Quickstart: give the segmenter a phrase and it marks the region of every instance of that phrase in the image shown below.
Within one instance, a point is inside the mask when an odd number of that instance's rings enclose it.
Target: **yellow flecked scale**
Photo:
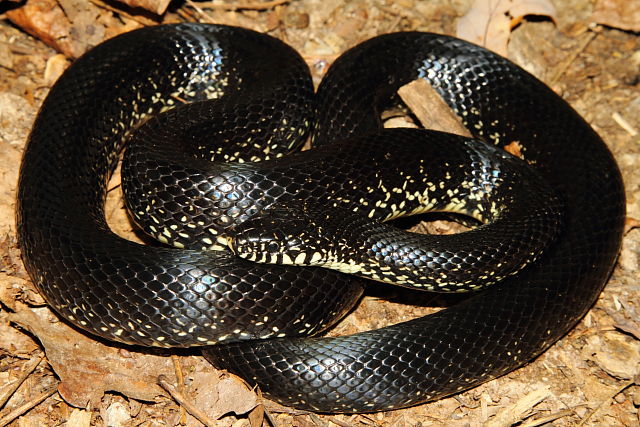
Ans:
[[[168,347],[209,346],[203,352],[212,363],[258,383],[264,394],[290,406],[326,412],[365,412],[404,407],[449,395],[509,372],[538,355],[573,326],[597,298],[619,250],[625,207],[621,177],[609,152],[594,131],[551,90],[511,62],[474,45],[446,36],[413,32],[382,35],[351,49],[334,62],[315,95],[307,64],[294,50],[274,38],[243,29],[216,25],[180,24],[145,28],[110,39],[75,61],[52,87],[36,119],[23,158],[18,189],[18,236],[26,268],[40,292],[61,317],[94,335],[128,344]],[[229,245],[238,253],[261,262],[326,265],[385,281],[391,278],[404,285],[450,291],[473,290],[506,275],[503,281],[431,316],[346,337],[302,338],[326,329],[355,304],[363,289],[352,277],[326,268],[270,265],[244,260],[228,251],[199,251]],[[416,78],[426,78],[478,138],[501,147],[517,140],[531,169],[523,179],[511,177],[511,156],[482,143],[434,132],[407,130],[379,133],[379,113],[399,87]],[[123,183],[134,220],[161,242],[146,246],[123,240],[109,230],[102,212],[108,178],[116,166],[125,137],[129,137],[123,165]],[[454,210],[480,220],[484,225],[455,236],[417,236],[393,228],[382,221],[426,210]],[[301,154],[287,155],[310,137],[315,148]],[[558,234],[541,256],[536,243]],[[271,231],[253,233],[251,226],[261,222]],[[265,250],[244,252],[244,235],[247,243]],[[483,249],[466,247],[477,239]]]
[[[265,176],[276,186],[287,177],[291,180],[313,182],[314,177],[333,176],[320,192],[300,190],[292,199],[277,200],[266,210],[235,227],[228,245],[235,254],[254,262],[304,266],[320,266],[382,282],[439,292],[461,292],[480,289],[519,271],[534,260],[555,237],[561,225],[562,204],[536,173],[524,162],[486,144],[465,138],[413,129],[389,129],[370,135],[296,155],[292,160],[277,163],[264,162],[251,168],[244,167],[240,172],[246,182]],[[484,224],[470,232],[449,236],[432,236],[409,233],[383,223],[404,216],[428,212],[445,212],[466,215]],[[361,152],[368,152],[368,161],[356,167]],[[352,172],[335,176],[333,170]]]

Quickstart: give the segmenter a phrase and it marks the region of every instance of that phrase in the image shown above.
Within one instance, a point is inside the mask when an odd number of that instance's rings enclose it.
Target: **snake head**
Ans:
[[[309,216],[301,205],[293,204],[288,206],[268,209],[246,221],[234,228],[234,236],[228,239],[228,244],[231,250],[238,256],[254,262],[289,265],[309,266],[314,265],[323,265],[327,262],[331,246],[331,240],[324,233],[323,227],[319,225],[313,216]]]

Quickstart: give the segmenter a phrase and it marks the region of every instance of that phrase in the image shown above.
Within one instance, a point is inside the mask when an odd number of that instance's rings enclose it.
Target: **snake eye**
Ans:
[[[267,250],[271,253],[278,252],[280,245],[276,242],[272,242],[274,241],[270,242],[269,242],[267,246]]]

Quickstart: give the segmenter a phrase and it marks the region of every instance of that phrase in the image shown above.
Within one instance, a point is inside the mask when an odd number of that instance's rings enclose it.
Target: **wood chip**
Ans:
[[[433,87],[425,79],[418,79],[398,89],[398,93],[404,102],[421,123],[424,128],[436,130],[455,134],[470,137],[471,133],[466,129],[460,120]]]
[[[551,394],[550,390],[546,387],[544,387],[531,392],[519,399],[513,404],[499,410],[494,416],[484,423],[483,427],[504,427],[513,425],[524,419],[523,415],[525,415],[532,408],[542,401],[548,398]]]

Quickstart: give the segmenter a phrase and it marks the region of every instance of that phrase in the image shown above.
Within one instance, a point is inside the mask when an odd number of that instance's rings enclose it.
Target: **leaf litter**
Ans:
[[[25,6],[3,4],[7,9],[0,24],[0,120],[2,131],[0,141],[0,290],[0,398],[3,391],[11,396],[0,408],[0,420],[16,425],[203,425],[381,425],[537,425],[547,421],[559,425],[637,425],[640,390],[638,386],[640,229],[630,227],[623,244],[620,262],[599,301],[575,330],[527,367],[457,396],[405,410],[363,415],[316,415],[288,409],[263,400],[240,380],[214,370],[193,351],[162,352],[119,346],[89,338],[55,317],[35,291],[21,263],[15,237],[15,192],[20,155],[35,113],[54,79],[69,62],[54,50],[71,59],[107,37],[144,25],[163,22],[196,21],[242,25],[283,38],[302,53],[317,79],[344,49],[378,33],[401,30],[424,30],[454,34],[465,20],[484,34],[483,42],[521,61],[566,97],[606,140],[620,164],[626,183],[630,223],[640,217],[640,140],[632,131],[640,128],[639,66],[640,42],[636,34],[620,31],[639,24],[629,1],[599,0],[594,5],[587,0],[549,1],[497,1],[339,0],[184,2],[161,15],[145,12],[135,3],[29,0]],[[423,315],[443,305],[438,296],[419,296],[396,289],[373,288],[362,305],[332,332],[350,333]],[[123,210],[115,176],[107,208],[111,226],[126,238],[137,239]],[[455,229],[448,222],[429,226],[440,232]],[[32,367],[43,349],[47,358]],[[188,411],[202,411],[200,421]],[[493,13],[478,13],[489,4]],[[163,2],[147,2],[153,10]],[[8,25],[8,19],[24,30]]]

